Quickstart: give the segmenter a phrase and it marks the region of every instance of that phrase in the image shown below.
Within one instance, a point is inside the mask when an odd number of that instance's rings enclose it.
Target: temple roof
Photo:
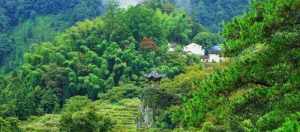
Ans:
[[[154,71],[153,71],[150,73],[145,75],[146,78],[151,79],[160,79],[166,76],[163,74],[159,74],[158,72]]]
[[[216,45],[208,49],[208,53],[211,54],[217,54],[221,53],[222,49],[221,49],[220,45]]]

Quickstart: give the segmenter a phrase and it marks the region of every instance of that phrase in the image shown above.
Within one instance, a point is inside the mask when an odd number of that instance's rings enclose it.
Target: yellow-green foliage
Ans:
[[[18,124],[19,126],[19,121],[15,118],[4,118],[0,117],[0,131],[3,132],[11,132],[20,131],[19,127]]]
[[[22,122],[20,126],[20,128],[26,132],[58,132],[59,130],[60,125],[59,121],[61,117],[61,115],[57,114],[49,114],[39,117],[32,117],[26,121]]]
[[[111,119],[113,123],[113,131],[120,132],[128,132],[137,131],[136,122],[139,115],[138,109],[141,103],[140,99],[124,99],[115,104],[101,100],[93,102],[88,102],[87,98],[83,97],[71,97],[72,102],[68,101],[67,105],[61,114],[50,114],[38,117],[32,117],[28,120],[21,123],[20,128],[27,132],[59,132],[62,126],[61,121],[62,116],[67,113],[70,112],[75,114],[86,111],[92,107],[92,112],[96,112],[95,113]],[[76,107],[78,109],[72,109]],[[75,119],[76,115],[73,115]]]
[[[179,75],[172,79],[166,79],[161,82],[160,88],[167,92],[177,94],[187,95],[192,92],[193,92],[198,89],[198,84],[204,79],[216,70],[224,68],[228,63],[229,62],[225,62],[223,63],[218,63],[201,65],[197,65],[187,66],[182,74]]]
[[[100,101],[96,102],[95,101],[96,110],[97,112],[102,113],[111,117],[112,120],[116,121],[116,124],[113,130],[117,132],[119,131],[122,132],[129,132],[136,131],[137,129],[137,122],[136,122],[139,115],[139,106],[141,105],[141,101],[138,99],[123,99],[125,100],[121,100],[118,104],[112,104]]]

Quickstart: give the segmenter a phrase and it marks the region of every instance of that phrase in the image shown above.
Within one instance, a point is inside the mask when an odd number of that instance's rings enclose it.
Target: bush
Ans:
[[[136,86],[132,84],[127,84],[116,87],[115,87],[108,91],[108,92],[104,94],[100,94],[99,97],[100,99],[107,100],[113,103],[119,102],[120,100],[125,99],[130,99],[139,97],[141,94],[142,90],[141,88]]]
[[[193,39],[194,42],[200,44],[206,48],[206,49],[218,44],[220,44],[222,41],[221,37],[218,35],[213,33],[207,32],[199,32]]]
[[[285,120],[287,121],[283,123],[282,127],[279,128],[274,131],[276,132],[292,132],[296,131],[295,132],[300,130],[300,125],[299,121],[295,120],[293,120],[287,119],[289,120]]]
[[[60,130],[62,131],[69,132],[75,132],[73,131],[80,132],[106,132],[110,131],[113,127],[114,126],[114,122],[110,118],[95,112],[95,108],[93,107],[91,107],[86,110],[76,112],[72,112],[64,113],[62,116],[61,121],[60,119],[61,126]]]
[[[65,105],[64,104],[63,112],[76,112],[81,110],[86,106],[87,106],[93,102],[89,99],[87,98],[89,97],[81,96],[76,96],[74,97],[73,97],[68,100],[67,101]]]
[[[14,118],[3,119],[5,118],[0,117],[0,131],[3,132],[13,132],[20,131],[20,130],[18,126],[18,120]]]
[[[278,111],[273,111],[269,113],[268,113],[261,117],[259,119],[256,124],[259,129],[259,130],[264,131],[268,130],[272,130],[278,127],[284,120],[284,116],[283,116],[284,114]]]

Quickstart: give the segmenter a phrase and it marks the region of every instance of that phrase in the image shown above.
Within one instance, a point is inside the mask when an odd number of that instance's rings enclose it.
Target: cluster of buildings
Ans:
[[[221,47],[218,45],[216,45],[206,50],[201,45],[194,43],[190,43],[192,44],[189,44],[183,48],[183,52],[194,55],[199,56],[202,60],[203,62],[216,63],[222,62],[224,59],[221,55]],[[169,45],[169,51],[175,51],[174,45],[170,44]]]

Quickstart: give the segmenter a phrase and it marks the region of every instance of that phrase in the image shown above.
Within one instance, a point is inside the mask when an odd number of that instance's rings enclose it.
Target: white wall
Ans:
[[[217,63],[222,61],[222,57],[220,55],[216,54],[210,54],[208,55],[209,59],[208,57],[208,62],[216,62]]]
[[[196,55],[200,56],[204,56],[205,55],[205,51],[202,47],[201,45],[193,44],[194,43],[190,44],[187,46],[183,48],[183,51],[187,53]]]

